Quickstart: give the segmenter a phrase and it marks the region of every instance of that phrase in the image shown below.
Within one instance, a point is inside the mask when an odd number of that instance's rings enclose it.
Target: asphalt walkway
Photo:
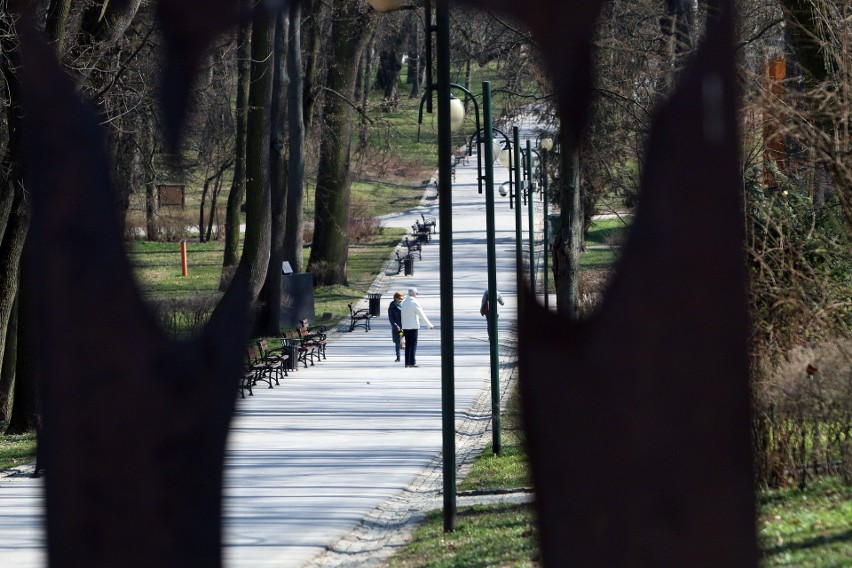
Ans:
[[[257,388],[253,397],[238,401],[226,458],[224,556],[227,567],[373,565],[403,542],[406,531],[430,508],[434,508],[441,488],[441,386],[439,268],[439,245],[445,236],[439,224],[437,235],[423,247],[422,260],[415,261],[413,277],[384,273],[377,278],[371,291],[382,293],[382,317],[372,320],[372,332],[350,331],[346,320],[330,336],[327,360],[293,373],[274,389]],[[457,450],[460,467],[468,463],[489,440],[490,388],[488,346],[485,321],[479,314],[480,299],[487,284],[486,260],[485,197],[477,193],[475,157],[457,168],[453,192],[453,224]],[[45,566],[42,520],[42,482],[21,476],[0,478],[0,566],[35,567]],[[498,197],[496,207],[498,287],[507,303],[500,311],[501,379],[505,388],[512,379],[514,364],[512,330],[516,317],[514,214],[505,198]],[[405,368],[395,361],[386,309],[394,290],[405,290],[416,285],[421,303],[436,329],[421,328],[417,368]],[[383,219],[385,225],[409,228],[421,214],[438,216],[434,189],[429,189],[418,209]],[[509,177],[506,170],[496,165],[496,186]]]

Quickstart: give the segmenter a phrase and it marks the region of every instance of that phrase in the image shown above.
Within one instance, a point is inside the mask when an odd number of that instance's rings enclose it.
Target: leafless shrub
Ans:
[[[805,487],[810,477],[822,474],[841,475],[847,484],[852,483],[852,341],[822,343],[809,347],[798,347],[793,349],[771,377],[762,383],[756,393],[756,407],[763,437],[758,440],[760,447],[761,468],[773,484],[778,485],[793,481],[801,488]]]
[[[320,261],[312,264],[310,270],[313,275],[315,282],[323,282],[326,278],[329,271],[333,269],[329,263],[324,261]]]
[[[381,227],[378,219],[371,215],[368,210],[369,209],[365,203],[358,202],[354,202],[350,208],[349,231],[350,242],[359,242],[368,240],[380,232]]]
[[[606,287],[613,273],[611,270],[606,270],[596,269],[594,270],[587,270],[580,273],[579,284],[579,311],[581,319],[588,319],[598,308],[603,300]]]
[[[176,339],[185,339],[197,336],[204,328],[220,298],[220,294],[205,294],[197,293],[191,296],[161,300],[152,304],[153,310],[164,332],[170,337]]]

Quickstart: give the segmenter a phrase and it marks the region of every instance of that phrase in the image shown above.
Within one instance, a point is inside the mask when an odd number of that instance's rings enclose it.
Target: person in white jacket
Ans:
[[[405,342],[405,367],[417,367],[416,360],[416,349],[421,318],[426,323],[429,329],[434,329],[434,327],[426,315],[417,299],[418,293],[417,288],[409,288],[408,295],[400,305],[402,325]]]

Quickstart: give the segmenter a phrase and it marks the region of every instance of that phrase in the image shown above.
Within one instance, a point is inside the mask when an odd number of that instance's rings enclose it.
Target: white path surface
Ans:
[[[373,319],[371,331],[337,332],[328,346],[328,360],[294,373],[275,389],[256,388],[254,396],[238,402],[228,448],[225,482],[225,566],[300,566],[350,532],[368,512],[401,492],[441,453],[441,387],[439,268],[439,246],[444,235],[439,224],[437,237],[423,247],[423,261],[415,261],[415,276],[383,276],[373,285],[382,289],[382,317]],[[456,412],[458,418],[489,385],[488,347],[485,320],[478,314],[480,298],[487,284],[484,195],[477,194],[475,160],[469,160],[469,166],[458,167],[453,202]],[[45,564],[40,481],[21,478],[0,478],[0,567],[39,567]],[[407,369],[395,362],[386,310],[394,289],[404,290],[416,285],[421,303],[437,329],[421,329],[417,356],[419,368]],[[499,319],[501,337],[506,338],[516,313],[514,270],[514,217],[506,200],[498,197],[497,224],[498,287],[507,301]],[[434,189],[431,199],[425,199],[421,208],[383,220],[387,225],[409,227],[421,212],[438,217]],[[508,175],[498,165],[495,177],[498,186]]]

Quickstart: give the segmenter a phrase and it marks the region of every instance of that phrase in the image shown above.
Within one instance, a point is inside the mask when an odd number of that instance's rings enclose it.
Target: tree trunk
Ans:
[[[121,2],[102,0],[86,8],[81,18],[81,30],[87,42],[94,42],[110,44],[114,43],[122,37],[135,17],[141,4],[141,0],[126,0]]]
[[[223,183],[222,178],[222,171],[216,178],[211,198],[210,213],[208,220],[206,232],[206,240],[207,242],[211,241],[213,228],[216,221],[217,215],[218,198],[220,194]]]
[[[396,100],[399,82],[399,77],[402,67],[402,54],[405,50],[414,29],[411,18],[404,18],[399,30],[394,34],[389,34],[381,43],[381,48],[379,60],[379,68],[377,72],[376,83],[379,88],[383,89],[385,100]]]
[[[7,349],[6,344],[19,290],[19,274],[21,253],[29,221],[29,213],[23,186],[22,149],[22,134],[19,79],[12,69],[13,54],[16,47],[11,30],[3,30],[0,46],[2,50],[2,73],[6,84],[8,100],[6,110],[8,141],[0,168],[0,252],[0,353],[4,358],[4,367],[15,360],[15,355],[10,354],[6,362],[7,351],[13,348],[14,340]],[[10,328],[14,334],[14,325]],[[12,388],[9,383],[6,388]]]
[[[304,193],[303,180],[304,176],[305,142],[304,118],[302,113],[303,105],[303,83],[301,49],[301,3],[293,2],[289,6],[290,13],[289,22],[290,28],[287,55],[287,63],[290,86],[288,90],[288,109],[287,113],[289,144],[288,184],[284,246],[283,244],[284,259],[290,262],[292,269],[296,272],[303,272],[304,213],[303,209]]]
[[[245,167],[246,145],[247,102],[250,83],[251,29],[250,25],[244,25],[238,30],[237,39],[237,79],[235,153],[234,171],[227,203],[225,223],[225,249],[223,263],[223,267],[231,267],[236,266],[239,260],[241,213],[240,209],[245,195]]]
[[[376,24],[372,11],[361,12],[358,3],[338,0],[330,38],[333,38],[332,57],[326,79],[327,94],[324,107],[325,128],[322,135],[317,177],[314,236],[308,270],[314,273],[316,283],[324,285],[347,284],[348,247],[349,243],[349,213],[351,182],[349,173],[352,127],[352,108],[350,103],[354,96],[357,67],[356,63]]]
[[[30,319],[31,311],[28,304],[34,300],[28,292],[29,279],[23,273],[22,281],[26,284],[20,288],[18,300],[17,355],[14,388],[14,403],[6,434],[22,434],[36,429],[39,424],[40,405],[39,400],[39,388],[32,357],[35,342],[30,330],[32,326]],[[21,259],[22,272],[28,272],[26,253],[24,253],[25,258]]]
[[[154,181],[150,181],[145,185],[146,189],[146,204],[145,208],[146,212],[146,239],[150,241],[156,241],[158,234],[156,220],[157,203],[156,202],[156,189]]]
[[[6,339],[2,362],[0,366],[0,422],[7,422],[10,415],[12,399],[11,395],[14,384],[15,372],[17,361],[17,308],[18,304],[17,297],[13,304],[12,313],[5,334]]]
[[[65,35],[64,31],[67,24],[71,5],[71,0],[55,0],[50,3],[46,16],[45,33],[48,38],[54,38],[54,47],[60,60],[64,52],[64,43]]]
[[[555,236],[553,247],[553,268],[555,276],[557,311],[573,320],[579,319],[579,259],[582,241],[582,213],[580,197],[580,172],[578,151],[574,150],[569,154],[565,155],[560,163],[560,176],[564,184],[561,193],[561,215],[560,230]],[[573,148],[571,146],[563,141],[562,148]]]
[[[271,105],[270,174],[271,198],[271,234],[270,257],[264,287],[261,293],[262,300],[259,321],[259,329],[264,335],[277,336],[280,332],[279,324],[281,309],[281,269],[284,256],[283,248],[287,214],[287,168],[285,150],[286,131],[285,126],[289,80],[287,70],[287,47],[289,43],[289,11],[278,14],[275,25],[274,38],[274,66]]]
[[[356,84],[356,93],[360,95],[360,104],[362,112],[359,118],[359,150],[362,151],[366,149],[368,145],[369,135],[369,123],[367,119],[367,114],[369,107],[369,97],[371,90],[372,58],[371,54],[373,42],[371,40],[359,59],[359,63],[358,74]]]
[[[246,167],[246,233],[241,264],[246,264],[249,269],[250,298],[255,301],[264,282],[269,261],[271,212],[270,202],[269,165],[270,115],[273,54],[273,21],[261,10],[256,8],[252,28],[251,55],[251,79],[247,126]]]
[[[311,132],[315,113],[316,101],[315,85],[320,51],[323,37],[322,30],[325,14],[326,2],[307,0],[303,12],[306,20],[310,22],[305,39],[305,67],[303,77],[303,122],[306,135]]]

